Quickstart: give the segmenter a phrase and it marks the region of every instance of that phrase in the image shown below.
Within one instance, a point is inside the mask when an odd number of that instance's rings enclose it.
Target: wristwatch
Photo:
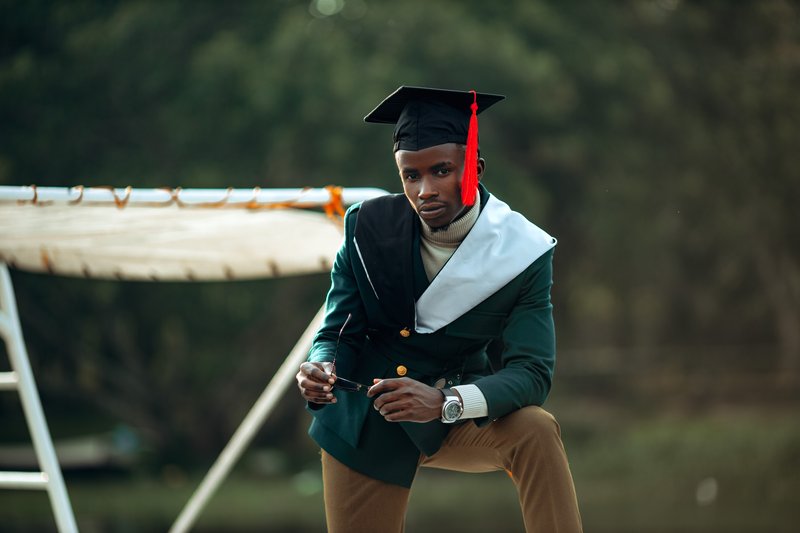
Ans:
[[[446,388],[440,390],[444,396],[444,400],[442,408],[441,422],[446,423],[452,423],[458,420],[461,416],[463,412],[463,406],[460,397],[451,389]]]

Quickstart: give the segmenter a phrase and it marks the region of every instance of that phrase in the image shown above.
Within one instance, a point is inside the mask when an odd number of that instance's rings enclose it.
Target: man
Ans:
[[[505,97],[496,95],[402,86],[364,118],[368,122],[394,124],[394,154],[405,194],[380,197],[349,208],[344,220],[345,240],[334,262],[325,318],[296,380],[314,418],[308,434],[322,447],[324,494],[329,532],[402,532],[410,487],[419,465],[476,473],[506,469],[517,487],[526,530],[540,532],[581,531],[581,523],[571,476],[556,421],[540,407],[550,390],[555,358],[555,343],[550,293],[554,239],[503,203],[479,184],[486,167],[477,147],[477,114]],[[485,349],[492,342],[502,343],[501,368],[492,369]],[[446,512],[457,512],[460,502]]]

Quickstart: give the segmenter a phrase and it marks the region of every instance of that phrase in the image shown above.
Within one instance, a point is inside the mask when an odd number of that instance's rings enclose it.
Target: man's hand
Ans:
[[[394,378],[392,379],[374,380],[374,384],[368,391],[367,396],[374,398],[374,406],[386,420],[395,422],[406,421],[423,423],[440,418],[444,398],[440,390],[409,378]]]
[[[336,378],[335,374],[333,374],[333,367],[332,363],[317,363],[305,362],[300,365],[300,369],[296,375],[296,380],[302,396],[306,401],[319,404],[325,404],[336,403],[336,399],[331,391]]]

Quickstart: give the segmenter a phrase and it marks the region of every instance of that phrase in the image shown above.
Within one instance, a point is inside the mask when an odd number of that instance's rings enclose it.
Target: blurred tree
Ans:
[[[799,122],[800,42],[797,3],[781,0],[744,2],[660,0],[580,3],[537,0],[404,2],[400,5],[366,0],[245,2],[62,2],[1,0],[0,5],[0,184],[221,187],[341,185],[399,189],[390,149],[391,127],[363,126],[361,116],[399,84],[463,87],[507,94],[509,99],[481,119],[481,149],[488,162],[486,186],[559,238],[554,295],[561,347],[635,347],[643,370],[658,362],[655,346],[779,345],[781,356],[768,354],[762,363],[796,377],[800,367],[800,257],[794,201],[800,196],[795,161]],[[16,273],[14,277],[31,352],[38,363],[44,389],[58,396],[77,383],[84,401],[138,427],[160,454],[176,456],[184,445],[204,456],[219,448],[278,362],[324,297],[325,276],[242,284],[154,285],[53,279]],[[293,401],[278,416],[305,424]],[[757,355],[748,352],[728,365],[746,364]]]

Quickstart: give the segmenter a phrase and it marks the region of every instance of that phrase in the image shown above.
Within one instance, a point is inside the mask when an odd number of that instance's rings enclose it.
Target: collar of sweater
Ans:
[[[431,228],[421,218],[421,235],[423,239],[431,244],[443,247],[456,247],[461,243],[477,221],[480,213],[480,203],[475,201],[475,204],[462,216],[444,228]]]

